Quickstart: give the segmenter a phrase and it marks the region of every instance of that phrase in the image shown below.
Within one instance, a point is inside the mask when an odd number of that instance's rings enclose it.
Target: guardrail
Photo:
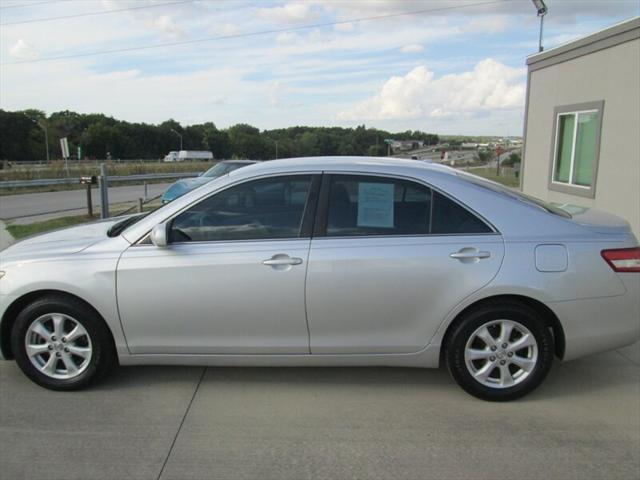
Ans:
[[[68,177],[70,178],[46,179],[20,180],[0,181],[0,188],[19,188],[45,186],[73,184],[80,184],[80,177]],[[152,180],[173,179],[197,177],[202,172],[181,172],[177,173],[142,174],[123,176],[108,176],[108,182],[148,181]]]

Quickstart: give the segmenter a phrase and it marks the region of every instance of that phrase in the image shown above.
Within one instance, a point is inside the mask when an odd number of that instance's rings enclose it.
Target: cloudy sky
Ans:
[[[157,123],[172,117],[185,125],[213,120],[220,128],[244,121],[263,129],[297,125],[348,126],[360,124],[393,130],[417,129],[444,134],[521,135],[526,76],[525,57],[537,51],[538,21],[531,0],[353,0],[304,1],[126,0],[0,0],[0,108],[11,110],[37,108],[50,112],[67,109],[85,113],[100,112],[125,120]],[[550,11],[545,20],[545,48],[549,48],[640,14],[640,0],[546,0]]]

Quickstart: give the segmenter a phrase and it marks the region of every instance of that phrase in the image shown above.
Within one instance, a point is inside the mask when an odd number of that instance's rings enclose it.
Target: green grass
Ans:
[[[478,168],[468,170],[468,173],[470,173],[487,179],[499,183],[508,187],[519,187],[519,179],[512,175],[502,175],[500,176],[496,175],[496,168]]]
[[[6,226],[6,228],[11,235],[16,239],[20,239],[28,236],[53,230],[89,222],[100,218],[96,216],[90,217],[87,215],[81,215],[79,216],[70,216],[47,220],[24,225],[16,224]]]
[[[215,165],[218,161],[204,162],[140,162],[118,163],[111,161],[106,163],[108,175],[124,176],[138,174],[190,172],[202,172]],[[16,166],[11,168],[0,170],[0,180],[25,180],[67,178],[64,161],[53,161],[47,166]],[[69,161],[69,177],[75,177],[100,174],[99,162],[91,161]]]
[[[217,161],[205,162],[136,162],[124,163],[106,162],[108,175],[117,176],[122,176],[142,174],[203,172],[215,165]],[[0,181],[19,180],[50,179],[66,178],[67,176],[63,161],[53,161],[49,166],[41,167],[35,166],[31,167],[19,166],[8,169],[0,170]],[[84,186],[72,184],[50,186],[19,188],[0,188],[0,196],[33,193],[49,192],[67,190],[83,189]],[[79,162],[70,162],[69,177],[76,178],[82,176],[99,175],[100,170],[98,162],[85,161]],[[144,182],[110,182],[110,186],[141,184]],[[146,182],[149,184],[156,183],[172,182],[172,179],[160,179]]]
[[[78,184],[65,184],[63,185],[57,185],[33,187],[7,188],[0,188],[0,197],[4,196],[37,193],[44,193],[73,190],[86,190],[86,186]],[[141,181],[117,182],[109,182],[110,189],[112,187],[138,185],[142,185],[145,183],[149,185],[161,183],[172,183],[178,179],[174,178],[172,179],[162,179],[150,180],[145,182]],[[94,185],[92,189],[97,189],[98,185]]]

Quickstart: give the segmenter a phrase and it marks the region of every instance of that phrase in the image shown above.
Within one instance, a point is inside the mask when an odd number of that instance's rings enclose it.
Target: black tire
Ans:
[[[11,340],[12,351],[19,366],[26,376],[39,385],[52,390],[65,391],[82,389],[106,375],[118,361],[110,332],[103,320],[95,311],[79,300],[61,295],[50,295],[38,299],[25,307],[18,316],[12,329]],[[91,357],[83,371],[73,378],[62,379],[49,376],[41,372],[33,365],[26,352],[25,341],[29,328],[35,320],[45,315],[54,313],[66,315],[82,325],[88,334],[91,344]]]
[[[510,401],[522,397],[537,388],[547,375],[552,365],[554,354],[553,336],[536,311],[525,305],[515,302],[502,302],[498,303],[487,303],[474,310],[467,313],[456,322],[445,346],[445,353],[448,369],[455,380],[466,392],[480,399],[491,401]],[[528,329],[535,339],[537,344],[537,361],[527,376],[511,387],[487,386],[475,378],[468,367],[465,358],[465,350],[468,342],[473,334],[484,325],[496,320],[509,320],[520,324]],[[502,375],[499,370],[496,376]]]

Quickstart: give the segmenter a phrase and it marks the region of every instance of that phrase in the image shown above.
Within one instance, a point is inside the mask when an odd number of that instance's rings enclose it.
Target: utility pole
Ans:
[[[180,139],[180,151],[184,150],[183,149],[183,138],[181,134],[172,128],[171,131],[177,135]]]
[[[100,163],[100,176],[98,177],[98,181],[100,190],[101,208],[101,218],[103,219],[109,217],[109,211],[108,188],[108,179],[107,168],[105,163]]]
[[[27,118],[43,130],[44,132],[45,141],[46,157],[47,164],[51,163],[50,162],[49,146],[48,141],[48,131],[46,126],[41,125],[38,121],[33,118],[29,117],[28,115],[24,114]]]
[[[278,157],[278,140],[275,140],[275,158],[277,161]]]

